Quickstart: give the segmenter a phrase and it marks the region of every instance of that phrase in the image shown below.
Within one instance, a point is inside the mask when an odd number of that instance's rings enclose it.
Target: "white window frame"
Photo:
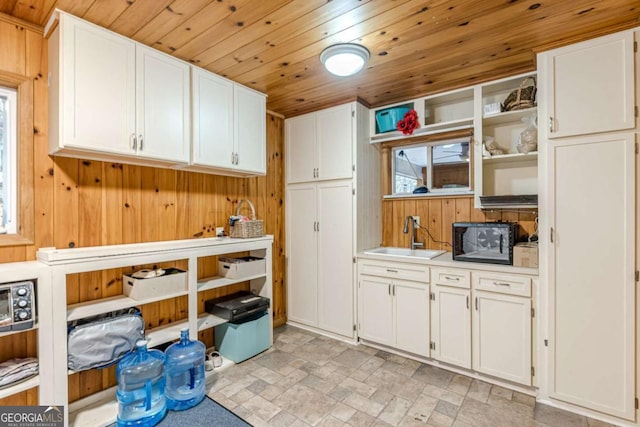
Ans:
[[[7,143],[3,148],[2,154],[3,170],[2,174],[3,192],[6,196],[4,211],[4,218],[3,223],[0,223],[0,231],[4,230],[3,234],[17,234],[18,230],[18,180],[17,129],[18,125],[17,116],[17,90],[5,87],[0,87],[0,96],[7,98],[6,113],[7,127],[3,144]]]
[[[425,142],[416,144],[399,146],[391,149],[392,156],[391,169],[392,182],[391,197],[398,196],[411,196],[446,195],[467,194],[471,192],[471,177],[473,172],[470,157],[469,160],[470,163],[468,168],[469,178],[469,186],[465,187],[449,188],[433,188],[433,156],[431,147],[438,145],[454,144],[468,142],[470,151],[472,148],[472,142],[470,137],[464,137],[460,138],[454,138],[447,140],[442,140],[431,142]],[[403,150],[422,147],[426,150],[427,172],[426,180],[425,184],[429,190],[429,193],[422,193],[416,194],[400,192],[395,192],[396,188],[396,168],[395,153],[399,150]]]

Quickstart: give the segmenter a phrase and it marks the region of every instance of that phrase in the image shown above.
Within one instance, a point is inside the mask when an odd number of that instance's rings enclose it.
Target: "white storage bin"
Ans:
[[[265,274],[266,270],[266,263],[264,259],[250,256],[246,257],[236,258],[219,257],[219,275],[223,277],[232,278],[239,278]]]
[[[135,300],[140,300],[152,298],[175,293],[184,292],[188,290],[188,285],[187,272],[176,268],[167,268],[162,276],[150,278],[134,278],[127,275],[123,275],[123,294]]]

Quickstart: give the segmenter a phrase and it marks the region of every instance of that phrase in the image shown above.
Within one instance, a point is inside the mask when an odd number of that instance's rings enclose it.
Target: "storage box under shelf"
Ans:
[[[187,272],[174,268],[165,269],[165,274],[157,277],[138,279],[127,275],[123,275],[123,293],[130,298],[136,300],[141,300],[160,296],[173,294],[183,291],[187,291],[188,287]]]
[[[239,278],[259,275],[265,273],[266,269],[266,264],[265,259],[251,256],[237,258],[221,257],[219,259],[219,275],[228,278]]]
[[[224,357],[238,363],[256,355],[270,347],[270,336],[269,329],[270,325],[268,312],[251,318],[240,323],[226,323],[216,326],[214,334],[215,338],[215,346],[219,353]]]

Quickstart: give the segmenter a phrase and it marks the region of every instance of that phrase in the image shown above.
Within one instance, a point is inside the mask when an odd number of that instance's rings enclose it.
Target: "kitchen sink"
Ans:
[[[446,252],[442,250],[429,250],[417,249],[413,250],[408,248],[392,247],[380,247],[373,249],[363,251],[366,254],[380,255],[384,255],[394,257],[405,257],[412,258],[431,259],[436,257]]]

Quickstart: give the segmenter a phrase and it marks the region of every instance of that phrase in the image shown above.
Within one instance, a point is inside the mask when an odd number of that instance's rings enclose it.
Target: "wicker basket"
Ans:
[[[510,93],[503,103],[501,108],[505,111],[510,111],[531,108],[536,106],[536,94],[537,90],[535,77],[529,76],[523,80],[518,89]],[[533,85],[527,86],[526,85],[529,80],[533,80]]]
[[[241,200],[238,205],[236,215],[240,215],[242,205],[246,202],[248,203],[252,212],[251,220],[241,221],[236,221],[230,228],[230,236],[233,238],[250,238],[261,237],[264,235],[263,226],[263,220],[256,220],[255,209],[252,203],[248,200]]]

